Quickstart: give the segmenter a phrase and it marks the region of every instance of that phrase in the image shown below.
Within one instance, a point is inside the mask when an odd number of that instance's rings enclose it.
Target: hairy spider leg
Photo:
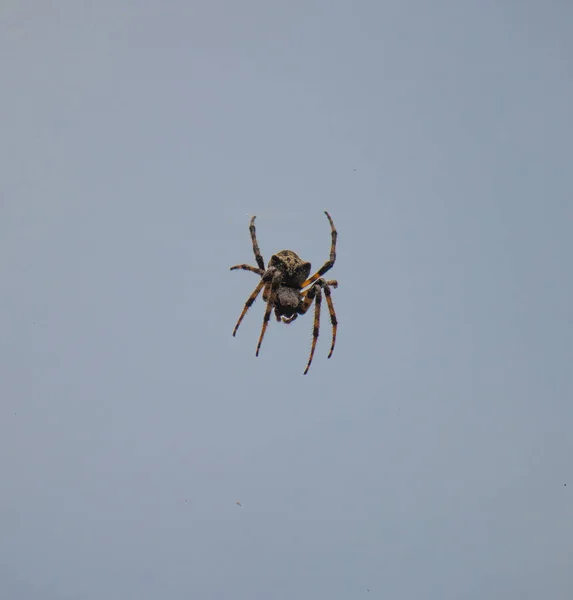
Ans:
[[[242,312],[239,318],[233,331],[233,338],[238,330],[240,324],[248,310],[252,305],[255,301],[261,290],[266,283],[265,279],[261,279],[252,293],[247,300],[245,304]]]
[[[257,216],[253,216],[250,221],[249,229],[252,241],[253,250],[257,264],[260,269],[265,270],[265,266],[264,261],[259,248],[256,237],[256,231],[254,223]]]
[[[276,294],[283,274],[276,270],[272,276],[272,280],[270,284],[266,284],[270,286],[270,292],[267,301],[267,305],[264,316],[261,332],[256,351],[256,355],[257,357],[270,319],[272,309],[275,304]],[[263,296],[264,298],[265,292]]]
[[[335,280],[326,281],[320,278],[310,289],[302,293],[306,296],[300,309],[300,314],[305,314],[309,309],[316,298],[316,304],[320,305],[322,299],[321,290],[324,290],[332,326],[332,341],[328,359],[332,356],[336,340],[337,328],[338,323],[331,295],[331,288],[337,288],[339,283]],[[315,307],[315,315],[311,353],[304,375],[308,372],[314,353],[318,336],[318,329],[320,322],[320,315],[316,316],[316,310],[320,310]]]
[[[304,372],[306,375],[308,371],[312,362],[315,351],[317,340],[319,335],[320,321],[320,315],[322,298],[321,287],[319,284],[312,288],[315,290],[315,309],[313,331],[313,336],[310,354],[308,362]]]
[[[323,287],[328,308],[332,327],[332,338],[331,347],[327,358],[330,358],[332,356],[335,345],[337,332],[337,327],[338,323],[331,295],[330,287],[336,288],[338,286],[338,282],[334,280],[329,280],[331,281],[326,281]]]
[[[330,255],[329,260],[325,262],[323,266],[313,275],[303,283],[302,282],[301,288],[306,287],[311,284],[324,275],[327,271],[331,269],[335,262],[336,258],[336,247],[337,235],[338,235],[331,217],[327,211],[324,211],[329,221],[331,228],[331,244]]]
[[[239,269],[249,271],[257,274],[261,276],[265,275],[264,274],[264,270],[262,269],[245,264],[240,264],[242,265],[236,265],[230,268],[230,270],[235,270]]]

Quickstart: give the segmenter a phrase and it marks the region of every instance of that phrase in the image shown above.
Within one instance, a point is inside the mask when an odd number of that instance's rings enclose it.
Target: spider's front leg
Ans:
[[[257,216],[252,216],[249,227],[252,242],[253,250],[257,264],[261,270],[265,271],[265,266],[264,261],[259,248],[256,237],[256,231],[254,223]]]
[[[244,264],[236,265],[230,268],[230,270],[234,270],[238,269],[245,270],[256,273],[261,276],[263,276],[265,272],[265,267],[263,258],[260,251],[256,237],[256,231],[254,223],[256,216],[253,216],[250,221],[249,228],[252,244],[253,250],[258,267],[254,267],[250,265]]]
[[[327,271],[331,269],[335,262],[336,258],[336,244],[338,235],[331,217],[329,213],[326,210],[325,213],[329,221],[331,229],[331,244],[329,260],[327,260],[324,264],[317,272],[304,282],[302,283],[301,287],[304,288],[315,282],[324,275]]]

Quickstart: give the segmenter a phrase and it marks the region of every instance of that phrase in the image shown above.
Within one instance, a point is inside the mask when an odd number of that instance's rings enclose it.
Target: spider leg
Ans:
[[[303,315],[308,311],[314,300],[316,293],[314,284],[312,287],[302,293],[304,297],[304,301],[298,310],[298,314]]]
[[[245,304],[242,312],[239,318],[233,331],[233,336],[235,336],[239,326],[246,313],[255,301],[261,290],[266,283],[264,279],[261,279],[252,293],[247,300]]]
[[[257,274],[261,276],[264,274],[264,269],[260,269],[246,264],[239,264],[241,265],[236,265],[230,268],[230,270],[235,270],[239,269],[249,271]]]
[[[321,290],[324,290],[332,327],[332,341],[329,353],[328,358],[332,356],[335,345],[337,332],[337,327],[338,323],[331,295],[331,288],[337,288],[339,283],[335,280],[326,281],[320,278],[313,286],[303,293],[305,298],[299,310],[299,314],[305,314],[309,309],[314,299],[316,298],[316,303],[320,306],[322,298],[321,295]],[[313,332],[313,343],[311,351],[311,355],[305,373],[307,372],[314,353],[314,350],[318,336],[317,324],[320,320],[320,314],[318,317],[318,321],[315,313],[315,329]]]
[[[307,374],[314,356],[317,340],[319,335],[320,321],[320,316],[322,296],[321,287],[320,285],[316,285],[311,289],[315,290],[315,309],[313,331],[313,337],[311,349],[309,359],[307,365],[303,374]]]
[[[337,233],[332,219],[327,211],[324,211],[329,221],[331,229],[331,244],[330,255],[329,260],[325,262],[323,266],[313,275],[302,284],[301,287],[302,288],[306,287],[311,284],[324,275],[327,271],[331,269],[335,262],[336,258],[336,249]]]
[[[265,271],[265,266],[264,261],[259,248],[256,237],[256,231],[254,223],[257,216],[253,216],[250,222],[249,229],[252,241],[253,250],[257,264],[261,270]]]
[[[328,308],[331,322],[332,326],[332,341],[330,350],[327,358],[330,358],[332,356],[335,345],[337,332],[337,327],[338,323],[331,295],[330,287],[336,288],[338,286],[338,282],[334,280],[325,282],[323,287]]]
[[[273,272],[271,284],[267,283],[270,288],[270,292],[267,292],[268,288],[266,289],[264,294],[268,294],[267,305],[264,316],[261,332],[256,351],[256,356],[258,356],[262,342],[264,336],[270,319],[272,309],[275,303],[277,289],[278,289],[282,276],[281,272]]]

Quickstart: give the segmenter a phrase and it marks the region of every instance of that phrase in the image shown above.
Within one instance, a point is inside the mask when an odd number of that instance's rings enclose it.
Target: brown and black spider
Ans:
[[[259,294],[263,289],[263,300],[267,303],[261,332],[256,351],[257,357],[273,310],[277,320],[287,324],[292,323],[298,316],[306,313],[315,300],[315,308],[312,344],[309,358],[304,374],[308,372],[312,361],[319,333],[322,292],[324,291],[332,325],[332,341],[328,359],[332,356],[336,340],[337,320],[331,296],[331,288],[338,287],[338,282],[334,280],[327,281],[321,277],[335,264],[337,232],[329,213],[325,211],[331,227],[331,242],[330,257],[318,271],[310,277],[311,263],[303,261],[297,254],[290,250],[283,250],[272,256],[266,269],[257,241],[254,222],[256,217],[252,216],[249,227],[255,257],[258,267],[242,264],[231,267],[230,270],[243,269],[257,274],[262,278],[247,300],[233,332],[234,337],[245,314],[255,301]]]

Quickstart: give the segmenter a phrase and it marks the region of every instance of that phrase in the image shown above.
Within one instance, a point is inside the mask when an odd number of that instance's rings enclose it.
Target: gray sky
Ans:
[[[2,133],[0,140],[1,380],[0,423],[0,596],[1,600],[251,599],[569,599],[573,583],[573,354],[572,307],[573,128],[572,7],[568,2],[420,1],[167,2],[5,2],[0,7],[0,46]],[[264,309],[257,301],[233,340],[231,330],[258,276],[228,270],[233,263],[254,262],[247,226],[255,213],[263,258],[288,247],[319,267],[329,254],[328,209],[339,231],[338,261],[329,276],[341,282],[333,297],[341,326],[335,354],[327,361],[330,334],[326,314],[313,366],[303,377],[313,327],[310,314],[287,327],[272,321],[259,358],[254,355]]]

